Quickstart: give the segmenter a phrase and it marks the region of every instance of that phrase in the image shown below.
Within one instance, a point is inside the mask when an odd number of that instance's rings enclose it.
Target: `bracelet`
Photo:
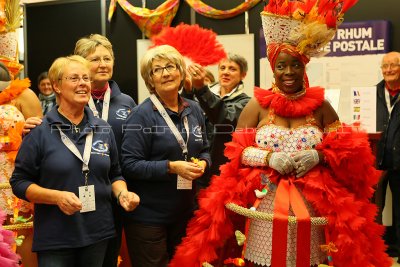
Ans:
[[[261,149],[256,147],[249,146],[244,149],[241,156],[241,163],[248,166],[261,167],[268,166],[268,156],[271,152],[268,150]]]
[[[125,189],[124,189],[120,191],[117,196],[117,204],[120,205],[120,204],[119,200],[121,195],[124,190],[125,192]]]

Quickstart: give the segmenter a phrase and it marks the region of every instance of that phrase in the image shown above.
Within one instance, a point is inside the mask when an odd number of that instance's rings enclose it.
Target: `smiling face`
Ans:
[[[393,83],[399,83],[400,81],[400,54],[396,52],[392,52],[387,54],[386,54],[383,58],[381,66],[382,74],[384,78],[385,81],[390,84]]]
[[[100,45],[96,47],[95,51],[87,56],[86,58],[90,63],[90,69],[93,86],[94,89],[103,88],[107,82],[111,79],[113,74],[114,60],[109,50],[103,46]]]
[[[226,93],[228,93],[234,89],[245,77],[247,73],[242,73],[240,67],[236,62],[229,60],[225,59],[220,62],[218,69],[218,74],[219,82],[220,86],[224,88]]]
[[[275,83],[278,88],[282,91],[288,94],[292,94],[302,90],[303,88],[303,82],[305,70],[305,66],[298,58],[286,53],[282,52],[277,57],[274,70],[273,70],[275,78]]]
[[[165,59],[154,59],[152,63],[151,74],[153,86],[157,94],[161,97],[166,94],[171,94],[169,93],[177,94],[180,88],[181,82],[183,78],[180,72],[175,63]]]
[[[71,62],[64,67],[63,73],[58,82],[53,84],[54,86],[54,90],[58,93],[59,97],[59,103],[60,107],[64,110],[71,110],[80,109],[84,107],[88,102],[90,97],[91,89],[90,76],[90,72],[88,68],[84,65],[78,62]]]
[[[40,81],[38,85],[39,90],[42,95],[47,96],[53,93],[53,88],[52,88],[50,80],[47,78],[45,78]]]

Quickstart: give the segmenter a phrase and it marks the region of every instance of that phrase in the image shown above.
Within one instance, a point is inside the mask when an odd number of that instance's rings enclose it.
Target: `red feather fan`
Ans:
[[[152,47],[162,45],[169,45],[175,48],[185,57],[190,59],[190,60],[203,66],[212,65],[218,63],[221,59],[226,58],[226,53],[221,43],[218,42],[216,38],[217,34],[211,30],[202,28],[198,25],[188,25],[182,23],[175,27],[166,27],[157,35],[152,37],[150,41],[154,42]]]

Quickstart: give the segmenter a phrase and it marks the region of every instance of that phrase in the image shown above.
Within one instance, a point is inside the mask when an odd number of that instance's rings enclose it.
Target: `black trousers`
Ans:
[[[400,247],[400,171],[392,170],[388,170],[381,179],[378,185],[376,193],[376,202],[379,208],[379,211],[377,219],[379,223],[383,223],[382,222],[381,214],[385,205],[385,199],[387,184],[389,184],[390,189],[392,192],[392,206],[393,226],[387,226],[384,237],[385,243],[389,246],[389,250],[395,246],[397,251]]]
[[[116,233],[115,237],[109,240],[103,264],[103,267],[117,267],[118,263],[118,258],[120,251],[122,239],[122,219],[121,214],[122,212],[122,208],[116,204],[116,201],[113,201],[113,207],[112,205],[115,227]]]
[[[124,223],[124,228],[127,245],[132,267],[167,267],[169,260],[173,257],[176,246],[180,244],[182,239],[185,235],[188,221],[191,216],[187,216],[187,217],[172,224],[162,225],[150,225],[135,223]]]
[[[38,266],[41,267],[101,267],[105,256],[105,252],[108,244],[108,240],[104,240],[99,242],[85,247],[64,249],[51,250],[47,251],[37,251],[38,259]]]

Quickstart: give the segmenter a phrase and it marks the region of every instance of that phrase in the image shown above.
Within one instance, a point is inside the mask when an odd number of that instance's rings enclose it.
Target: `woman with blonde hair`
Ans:
[[[115,136],[118,150],[120,152],[123,130],[127,117],[136,104],[132,98],[126,94],[122,93],[117,83],[112,80],[113,72],[115,61],[114,54],[111,42],[105,36],[98,34],[92,34],[81,38],[76,42],[74,54],[82,56],[89,61],[89,65],[91,80],[91,95],[88,104],[95,117],[102,118],[110,124]],[[124,211],[113,202],[114,219],[117,232],[116,237],[111,240],[108,244],[107,253],[105,258],[104,267],[116,267],[118,262],[118,257],[121,245],[122,237],[122,228],[121,213]],[[31,129],[40,124],[41,120],[37,118],[31,118],[25,125],[24,131],[27,132]]]
[[[115,61],[114,53],[111,42],[105,36],[98,34],[93,34],[80,38],[76,43],[74,53],[83,57],[89,61],[92,82],[91,83],[92,87],[91,98],[88,104],[95,116],[106,120],[111,126],[114,133],[119,153],[120,153],[124,125],[129,114],[136,105],[135,101],[129,95],[122,93],[116,81],[112,80],[113,72]],[[105,260],[103,267],[116,267],[118,262],[118,257],[121,245],[122,237],[122,227],[121,214],[124,211],[113,202],[114,221],[115,221],[117,233],[116,237],[109,242]]]
[[[33,251],[37,252],[39,267],[60,266],[73,266],[98,267],[102,265],[109,240],[115,236],[115,230],[111,205],[113,195],[124,210],[131,211],[139,204],[139,196],[127,190],[125,181],[121,175],[117,148],[113,132],[105,121],[95,117],[87,106],[90,96],[90,85],[91,81],[88,61],[79,55],[57,58],[49,69],[49,77],[58,99],[58,105],[48,113],[41,124],[32,130],[24,139],[16,159],[16,165],[10,182],[15,195],[35,204]]]
[[[174,48],[168,45],[161,45],[148,50],[140,61],[140,71],[151,96],[136,107],[128,118],[122,144],[122,163],[123,175],[127,180],[129,189],[134,189],[141,197],[141,207],[130,213],[124,213],[124,228],[130,257],[133,266],[150,266],[159,267],[166,266],[185,233],[186,224],[193,214],[195,190],[193,181],[201,177],[210,165],[210,156],[208,152],[208,144],[205,132],[205,120],[201,108],[196,102],[180,97],[179,92],[183,85],[186,75],[185,63],[181,54]]]

